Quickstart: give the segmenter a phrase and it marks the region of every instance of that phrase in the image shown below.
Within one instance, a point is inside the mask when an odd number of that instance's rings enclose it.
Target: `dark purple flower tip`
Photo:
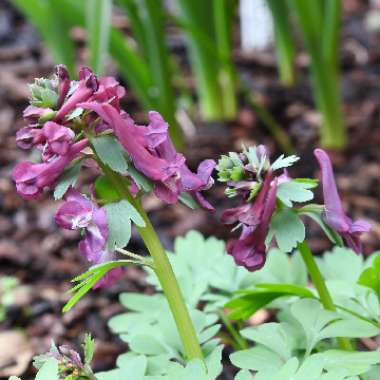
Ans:
[[[58,210],[55,216],[55,220],[58,225],[63,228],[73,230],[84,228],[88,227],[93,217],[93,203],[78,191],[72,188],[70,188],[64,197],[65,201],[61,207]]]
[[[71,129],[63,126],[51,121],[49,121],[43,126],[42,131],[46,139],[51,152],[58,155],[65,155],[68,151],[73,140],[74,140],[75,134]]]
[[[79,72],[78,76],[80,81],[84,82],[87,88],[91,89],[93,92],[97,91],[97,90],[99,86],[99,82],[96,76],[90,68],[86,67],[82,67]]]
[[[89,68],[82,68],[79,73],[79,82],[76,88],[71,95],[63,104],[57,112],[55,116],[55,121],[61,121],[67,114],[73,110],[78,107],[78,103],[85,102],[90,99],[93,94],[97,91],[98,87],[98,81],[96,77]]]
[[[321,149],[315,149],[314,154],[320,166],[322,177],[322,183],[325,208],[325,219],[326,223],[343,237],[349,247],[353,249],[357,253],[361,253],[362,249],[360,241],[360,236],[363,232],[367,232],[371,229],[371,225],[367,221],[359,220],[354,222],[345,214],[341,200],[338,193],[331,161],[327,153]]]
[[[58,89],[59,97],[57,103],[57,108],[60,108],[64,102],[67,95],[70,89],[71,82],[70,79],[69,74],[65,66],[61,64],[56,66],[56,74],[58,78],[59,84]]]
[[[38,128],[25,127],[16,132],[16,143],[18,147],[25,150],[30,149],[35,145],[43,143],[45,139],[43,135],[42,130]]]
[[[125,91],[124,87],[119,84],[113,77],[100,77],[99,80],[99,86],[97,90],[94,94],[93,99],[99,102],[106,103],[110,103],[114,107],[119,109],[119,100],[125,95]]]

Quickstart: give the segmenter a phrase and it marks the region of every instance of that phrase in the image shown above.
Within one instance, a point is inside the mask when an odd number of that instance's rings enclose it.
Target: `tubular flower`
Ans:
[[[94,111],[112,128],[117,138],[128,153],[137,169],[153,181],[155,186],[154,191],[155,195],[167,203],[176,203],[181,192],[187,192],[195,198],[206,209],[213,210],[212,206],[205,200],[199,192],[208,189],[212,184],[211,173],[216,164],[211,160],[206,160],[199,166],[197,174],[192,173],[185,163],[185,157],[176,151],[167,131],[169,127],[158,112],[149,112],[150,123],[148,127],[137,126],[127,113],[120,113],[110,104],[94,102],[80,103],[80,107]]]
[[[43,135],[42,130],[39,128],[25,127],[16,132],[16,143],[19,148],[26,150],[30,149],[34,146],[43,143],[45,139]]]
[[[16,188],[19,195],[26,199],[35,199],[43,192],[44,187],[51,187],[62,173],[63,171],[70,162],[80,155],[81,151],[87,146],[88,142],[85,138],[71,146],[66,154],[58,157],[49,162],[37,164],[28,161],[22,162],[15,166],[12,173],[12,177],[16,184]]]
[[[56,121],[61,121],[66,115],[77,107],[78,103],[87,101],[95,92],[98,88],[98,81],[96,77],[93,73],[89,68],[84,67],[80,70],[79,75],[79,81],[75,89],[71,89],[73,94],[68,94],[69,96],[67,100],[65,101],[57,112],[54,119]]]
[[[46,148],[51,154],[64,155],[68,152],[71,144],[76,134],[69,128],[63,126],[51,121],[47,121],[44,125],[42,129],[42,133],[46,140]]]
[[[260,269],[265,264],[266,256],[266,249],[265,242],[269,229],[272,216],[275,210],[277,186],[277,179],[273,180],[273,176],[272,172],[268,172],[263,183],[262,187],[253,203],[248,204],[232,209],[225,211],[222,217],[223,222],[228,224],[238,222],[242,224],[242,232],[239,239],[230,240],[227,245],[227,252],[232,255],[237,265],[243,266],[250,271],[254,271]]]
[[[341,200],[339,196],[335,180],[331,161],[327,153],[321,149],[315,149],[314,154],[319,164],[321,170],[323,191],[325,207],[325,212],[324,216],[327,224],[342,236],[348,246],[357,253],[361,253],[362,249],[362,245],[360,239],[361,234],[370,230],[371,226],[368,222],[361,220],[354,221],[345,214]]]
[[[100,208],[83,195],[76,190],[71,188],[66,194],[64,204],[60,207],[55,216],[55,220],[58,225],[63,228],[72,230],[85,229],[85,237],[79,243],[79,251],[88,261],[94,264],[100,264],[114,259],[115,253],[107,250],[106,246],[108,237],[108,230],[106,210],[104,208]],[[119,279],[123,272],[121,268],[115,268],[110,271],[100,280],[96,284],[94,288],[110,286]]]

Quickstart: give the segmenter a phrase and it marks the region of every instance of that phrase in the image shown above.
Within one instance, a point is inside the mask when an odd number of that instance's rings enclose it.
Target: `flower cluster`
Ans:
[[[226,195],[230,197],[238,197],[243,200],[240,206],[225,210],[221,218],[223,223],[241,228],[240,238],[230,240],[227,245],[227,252],[232,255],[237,265],[243,266],[250,271],[258,270],[265,264],[267,245],[273,236],[277,237],[275,229],[270,232],[272,218],[279,212],[292,206],[291,202],[284,203],[284,197],[289,201],[289,192],[295,190],[296,194],[290,194],[290,199],[300,202],[311,199],[304,196],[313,185],[306,179],[292,179],[286,169],[299,159],[295,156],[281,157],[271,164],[268,158],[267,149],[263,146],[259,146],[244,150],[242,154],[232,152],[221,157],[217,166],[219,181],[227,183]],[[321,168],[324,203],[322,218],[325,224],[340,235],[348,246],[357,253],[361,253],[362,249],[360,238],[362,233],[369,231],[371,227],[369,223],[363,220],[352,221],[345,213],[337,189],[331,162],[327,153],[321,149],[317,149],[313,152]],[[275,175],[275,170],[284,169],[281,175]],[[284,194],[284,184],[289,185]],[[297,192],[301,191],[301,196],[297,198]],[[302,182],[308,187],[303,188]],[[298,213],[296,208],[294,216]]]
[[[266,247],[265,242],[269,229],[272,216],[275,210],[277,188],[280,177],[275,177],[269,162],[266,148],[263,145],[246,150],[240,154],[232,153],[228,156],[222,156],[218,164],[217,168],[219,176],[219,180],[228,184],[227,194],[233,195],[237,195],[242,198],[243,202],[240,206],[226,210],[222,215],[221,219],[224,224],[237,224],[238,227],[242,227],[242,231],[239,238],[230,240],[227,245],[227,252],[232,255],[237,265],[245,266],[249,271],[254,271],[260,269],[264,265],[266,257]]]
[[[186,156],[177,152],[169,135],[168,125],[158,112],[149,112],[149,125],[145,126],[136,124],[130,116],[120,108],[120,102],[126,91],[113,77],[96,77],[89,68],[81,68],[78,81],[70,80],[67,70],[63,65],[58,65],[53,79],[38,79],[30,86],[31,94],[30,104],[23,113],[27,126],[18,131],[16,137],[17,145],[22,149],[28,150],[34,147],[41,152],[41,163],[35,163],[28,161],[21,162],[13,168],[12,177],[16,184],[17,192],[25,199],[35,199],[41,195],[45,189],[53,189],[64,172],[79,161],[86,159],[87,167],[98,167],[97,157],[93,148],[92,139],[100,135],[114,135],[124,150],[122,153],[127,161],[153,184],[154,194],[163,201],[170,204],[177,202],[182,192],[188,193],[203,208],[212,211],[213,207],[201,194],[213,184],[211,174],[216,164],[213,160],[205,160],[200,164],[196,173],[192,172],[186,164]],[[90,263],[99,264],[112,260],[115,254],[107,250],[108,228],[106,210],[84,195],[78,190],[68,187],[65,191],[63,204],[57,212],[55,219],[60,227],[68,229],[79,229],[85,234],[79,245],[80,252]],[[120,268],[112,269],[96,286],[108,286],[120,277],[122,272]],[[134,177],[127,171],[121,175],[126,178],[132,193],[136,196],[141,194],[139,184],[134,181]]]

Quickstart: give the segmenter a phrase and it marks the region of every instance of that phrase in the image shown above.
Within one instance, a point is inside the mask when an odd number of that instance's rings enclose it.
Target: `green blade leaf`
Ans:
[[[103,73],[105,59],[106,59],[109,41],[109,35],[111,23],[112,4],[112,0],[86,0],[86,22],[90,53],[90,66],[94,71],[95,73],[99,75]]]
[[[290,252],[296,247],[298,243],[304,241],[305,237],[305,227],[303,223],[295,211],[291,209],[284,209],[277,212],[272,219],[271,228],[273,232],[280,250],[284,252]]]

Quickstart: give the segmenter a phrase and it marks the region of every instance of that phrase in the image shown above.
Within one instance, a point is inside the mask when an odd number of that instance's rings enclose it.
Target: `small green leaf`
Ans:
[[[300,242],[304,241],[305,237],[305,227],[303,223],[295,211],[290,209],[284,209],[277,212],[272,219],[271,228],[272,229],[278,245],[279,249],[284,252],[289,252],[293,250],[298,244]]]
[[[274,171],[279,169],[286,168],[291,166],[300,159],[300,157],[293,155],[286,157],[282,154],[281,156],[277,158],[273,164],[271,166],[272,170]]]
[[[101,161],[107,165],[113,170],[122,174],[125,174],[128,168],[128,164],[124,154],[124,151],[122,147],[115,137],[106,135],[104,136],[99,136],[92,139],[91,141],[96,153],[99,157]]]
[[[58,369],[58,361],[53,358],[49,358],[45,363],[38,372],[36,376],[35,380],[59,380]]]
[[[60,178],[58,183],[55,188],[54,193],[54,199],[57,200],[62,198],[68,189],[72,186],[74,187],[78,178],[80,172],[82,161],[79,160],[67,169],[64,172]]]
[[[372,264],[372,266],[366,269],[362,272],[358,281],[358,283],[362,285],[370,288],[374,290],[380,299],[380,254],[378,255],[377,255]]]
[[[115,188],[109,180],[107,176],[100,176],[96,179],[95,184],[95,191],[97,199],[103,203],[110,203],[115,202],[120,200],[120,196],[116,189]]]
[[[93,358],[94,351],[95,347],[95,342],[90,333],[87,333],[85,336],[83,343],[84,355],[85,364],[88,365],[90,364]]]
[[[286,206],[291,207],[293,206],[293,202],[301,203],[312,200],[314,196],[313,192],[307,189],[315,187],[313,183],[303,182],[295,180],[284,182],[279,185],[277,191],[277,196]]]
[[[133,206],[126,200],[122,200],[115,203],[111,203],[104,206],[106,210],[109,230],[109,235],[107,245],[109,250],[113,251],[117,248],[124,248],[128,243],[131,236],[131,220],[137,225],[141,227],[145,226],[144,220]]]

